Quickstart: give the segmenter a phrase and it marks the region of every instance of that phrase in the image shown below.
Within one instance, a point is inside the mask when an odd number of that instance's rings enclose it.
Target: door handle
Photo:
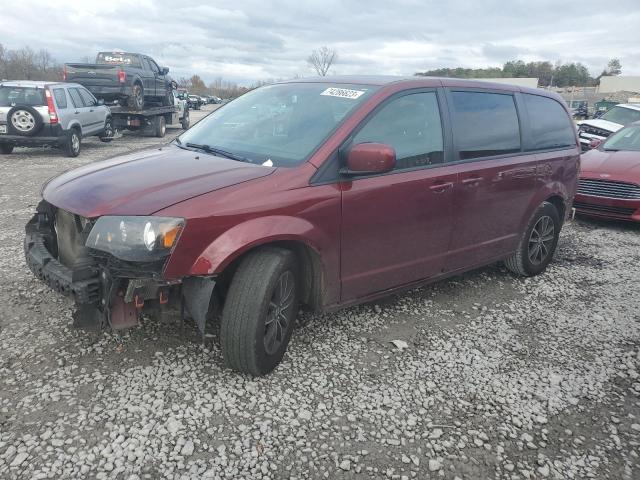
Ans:
[[[482,177],[471,177],[469,178],[464,179],[460,182],[464,185],[469,185],[474,186],[478,184],[482,181]]]
[[[433,191],[435,193],[442,193],[447,190],[453,187],[453,182],[439,182],[429,186],[429,189]]]
[[[73,112],[76,114],[77,114],[81,113],[78,111]]]

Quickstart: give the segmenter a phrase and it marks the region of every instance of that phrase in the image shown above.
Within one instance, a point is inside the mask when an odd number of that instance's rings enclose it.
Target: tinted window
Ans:
[[[532,146],[528,150],[537,150],[554,148],[575,146],[576,144],[573,124],[565,110],[558,102],[549,98],[535,95],[523,94],[524,100],[528,114],[531,128]]]
[[[53,95],[55,99],[55,102],[58,108],[63,109],[67,108],[67,99],[66,94],[64,89],[53,89]]]
[[[455,140],[459,153],[459,158],[463,160],[512,153],[520,151],[520,141],[519,124],[514,100],[512,95],[477,92],[466,92],[458,91],[452,93],[453,106],[452,104]]]
[[[148,59],[148,61],[150,68],[153,72],[157,73],[159,72],[159,68],[156,63],[152,59]]]
[[[82,98],[85,105],[86,106],[95,106],[97,103],[95,98],[90,92],[85,89],[79,89],[79,92]]]
[[[76,108],[80,108],[84,107],[84,105],[77,88],[70,88],[69,91],[72,101],[75,107]]]
[[[436,94],[431,92],[408,95],[395,99],[383,106],[354,137],[353,144],[372,142],[382,143],[390,145],[396,150],[396,169],[402,169],[434,164],[443,163],[443,140],[440,116]]]

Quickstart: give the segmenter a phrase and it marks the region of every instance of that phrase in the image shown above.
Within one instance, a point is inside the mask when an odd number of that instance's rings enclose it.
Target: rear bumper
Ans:
[[[92,94],[98,98],[117,98],[128,97],[131,92],[131,87],[126,85],[110,86],[90,86],[84,85]]]
[[[66,137],[60,125],[53,125],[45,124],[37,134],[33,136],[26,136],[7,134],[0,134],[0,143],[5,144],[10,144],[16,146],[29,146],[52,145],[59,145],[63,143]]]
[[[576,194],[573,205],[577,213],[594,217],[627,221],[640,222],[640,200],[626,200],[601,197],[580,194]]]

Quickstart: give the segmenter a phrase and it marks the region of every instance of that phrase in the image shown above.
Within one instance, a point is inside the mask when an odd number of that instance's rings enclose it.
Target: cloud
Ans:
[[[640,75],[640,46],[637,41],[640,12],[636,0],[622,0],[608,4],[605,11],[596,0],[577,1],[574,8],[549,0],[539,0],[533,9],[530,1],[487,0],[475,2],[456,0],[441,2],[433,0],[357,1],[319,0],[219,0],[215,2],[153,0],[67,1],[55,7],[43,0],[23,0],[1,10],[0,42],[10,49],[28,45],[35,49],[46,48],[61,62],[78,61],[101,50],[120,49],[148,54],[170,68],[174,78],[199,73],[207,82],[219,77],[247,84],[260,80],[313,74],[305,60],[313,49],[325,45],[336,48],[340,58],[332,71],[341,74],[410,74],[438,67],[472,67],[499,66],[511,59],[562,61],[581,61],[596,75],[604,68],[609,58],[620,57],[624,73]]]

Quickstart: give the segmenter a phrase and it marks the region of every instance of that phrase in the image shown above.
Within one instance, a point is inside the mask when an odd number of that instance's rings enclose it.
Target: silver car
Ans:
[[[62,148],[67,156],[75,157],[80,153],[82,138],[95,135],[105,142],[112,141],[113,132],[110,109],[97,100],[89,91],[79,84],[35,81],[0,81],[0,154],[10,154],[15,146],[33,146],[50,145]]]

